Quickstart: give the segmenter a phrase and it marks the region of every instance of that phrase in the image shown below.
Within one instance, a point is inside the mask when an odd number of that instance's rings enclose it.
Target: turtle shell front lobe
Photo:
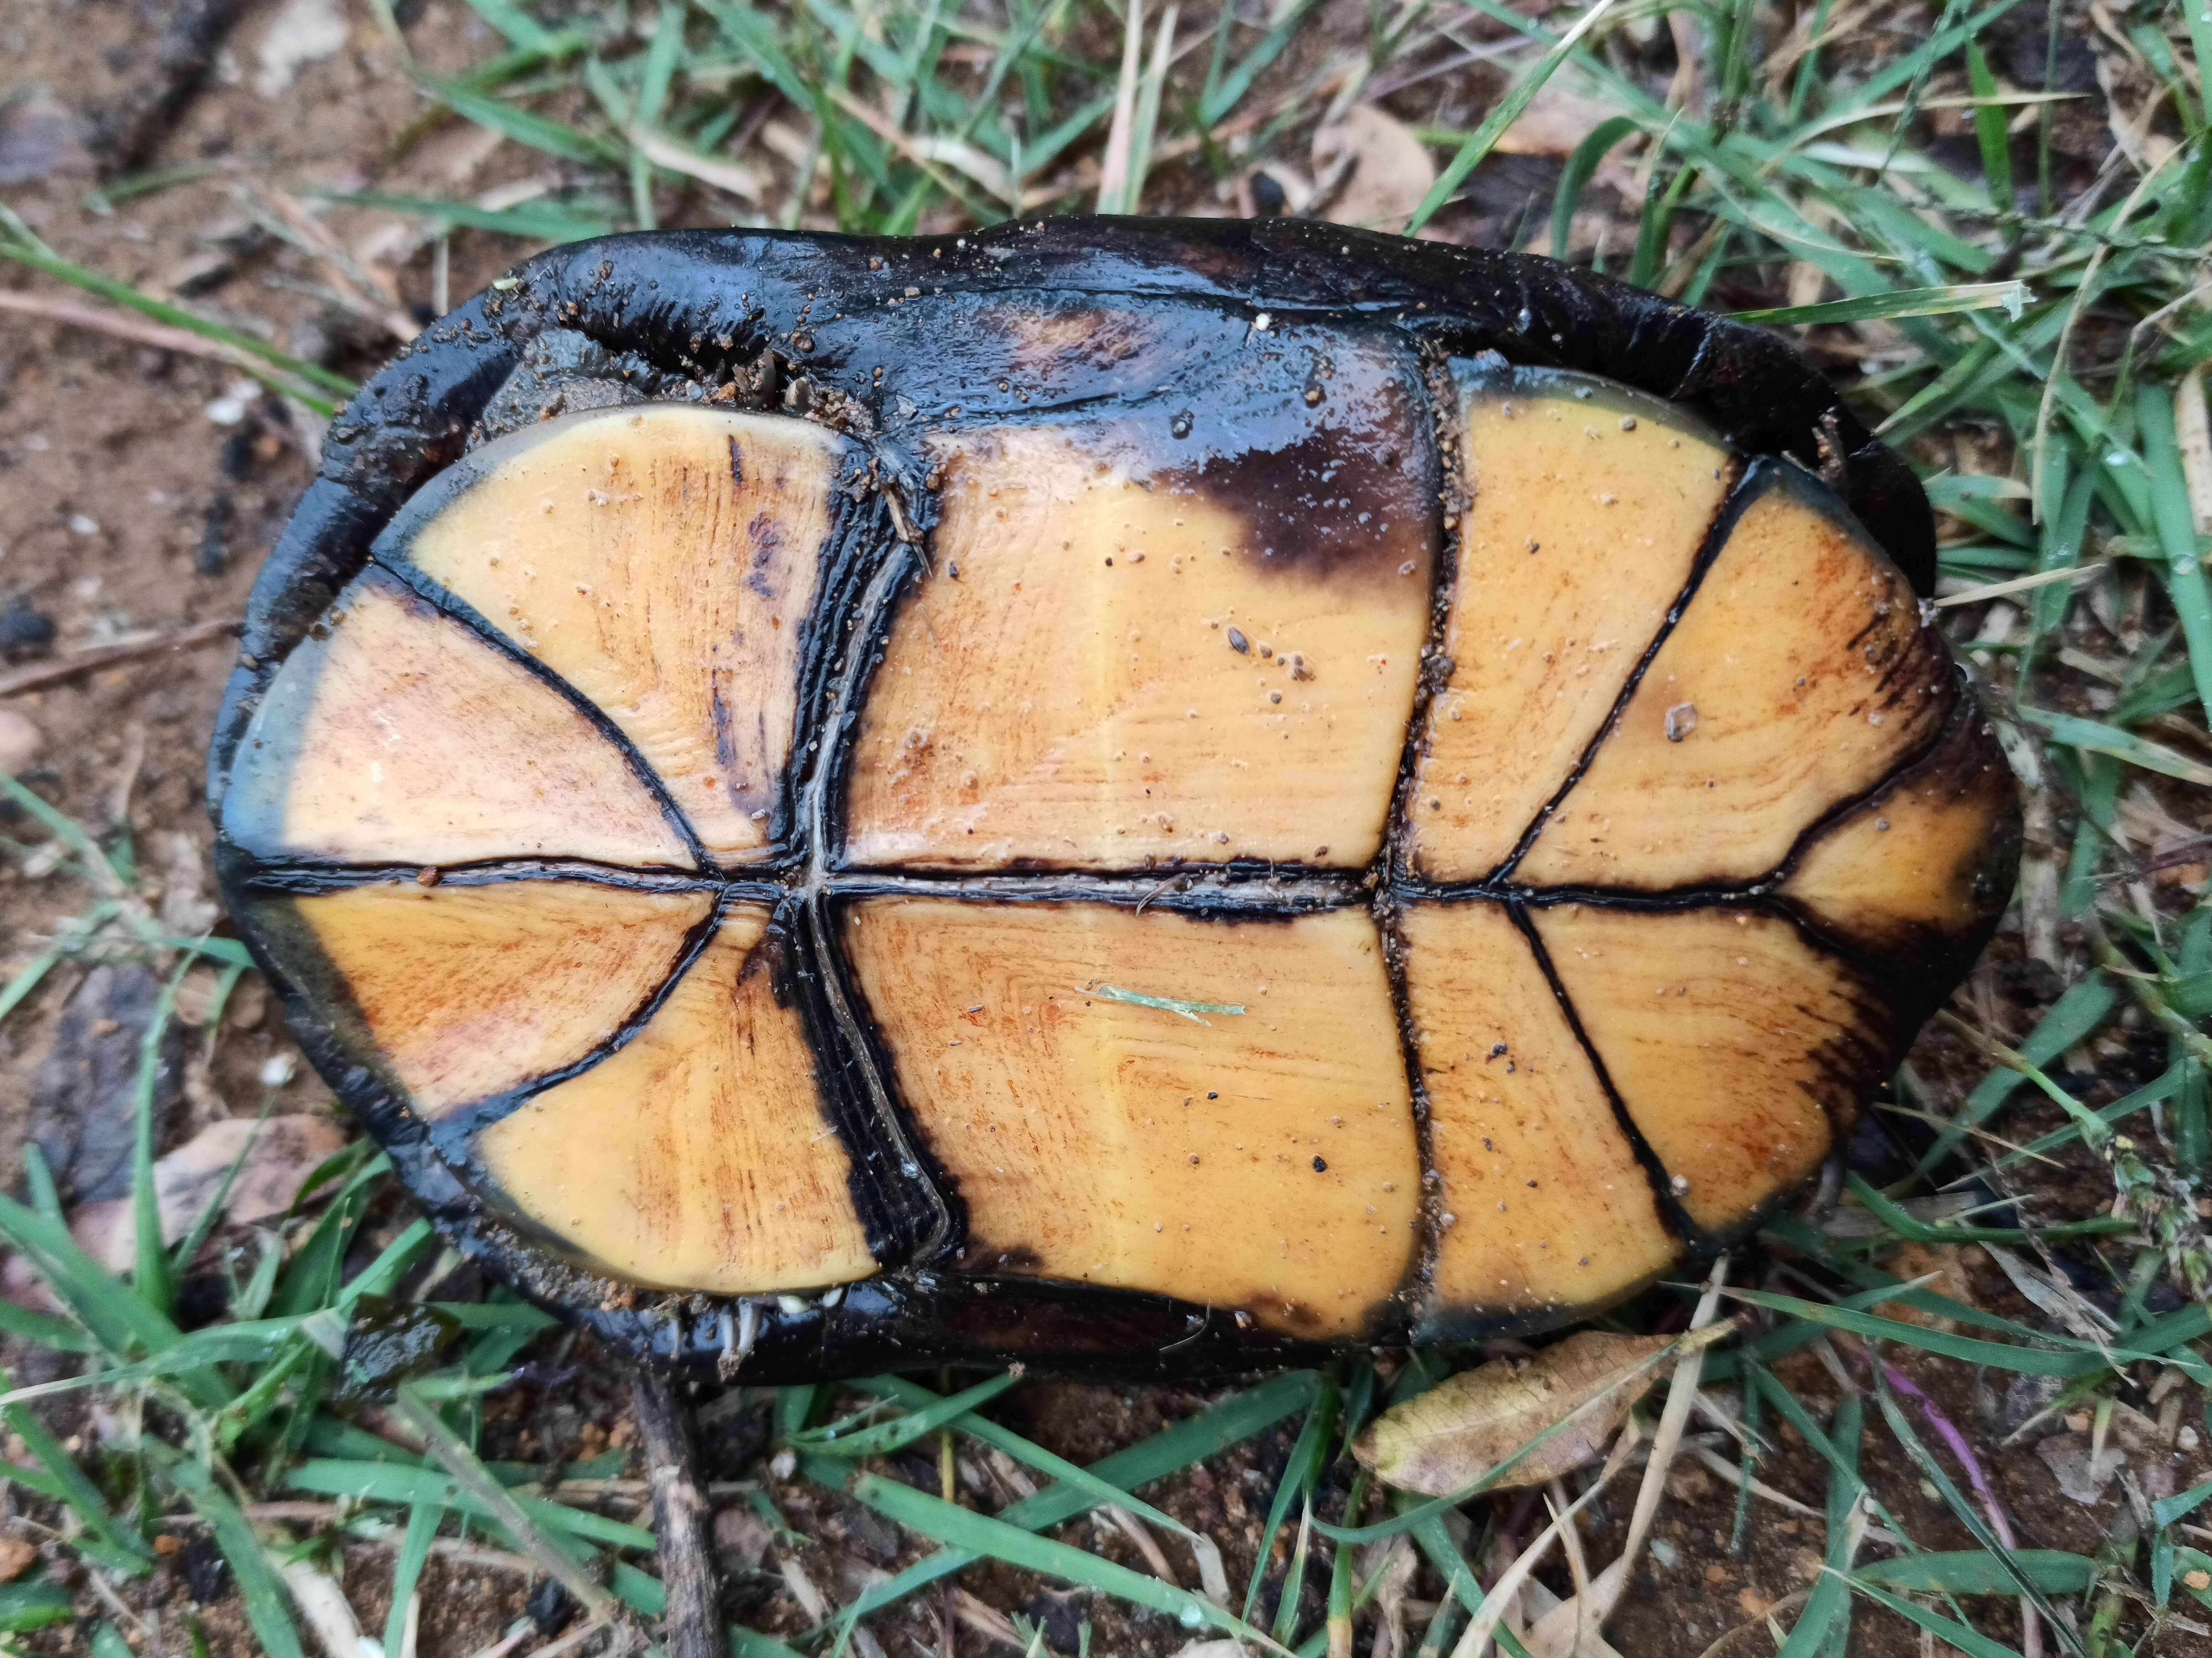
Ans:
[[[447,431],[330,465],[264,582],[213,771],[226,890],[313,1055],[451,1233],[528,1292],[629,1346],[767,1381],[987,1356],[1131,1371],[1242,1363],[1344,1341],[1445,1339],[1565,1321],[1740,1235],[1813,1170],[1986,938],[2009,888],[2017,811],[2003,763],[1904,570],[1923,555],[1880,446],[1848,441],[1828,475],[1890,529],[1887,548],[1826,483],[1745,435],[1744,389],[1711,370],[1764,351],[1723,333],[1662,396],[1536,354],[1541,307],[1514,329],[1482,319],[1548,269],[1431,264],[1382,240],[1336,257],[1188,229],[1103,227],[1091,254],[1023,227],[953,245],[641,238],[522,274],[381,377],[361,432]],[[1672,362],[1674,313],[1638,336]],[[1592,289],[1599,322],[1644,302]]]

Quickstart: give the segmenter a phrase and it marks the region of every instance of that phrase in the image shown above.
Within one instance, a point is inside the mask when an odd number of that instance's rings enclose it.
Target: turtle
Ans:
[[[336,416],[313,482],[258,580],[209,762],[222,890],[306,1052],[448,1239],[519,1291],[646,1363],[772,1383],[953,1363],[1031,1363],[1135,1378],[1296,1363],[1354,1344],[1452,1342],[1560,1327],[1741,1240],[1814,1175],[1990,938],[2014,883],[2021,813],[2000,746],[1935,623],[1933,516],[1912,474],[1778,337],[1548,260],[1293,221],[1042,218],[963,234],[889,239],[740,229],[616,235],[522,263],[404,347]]]

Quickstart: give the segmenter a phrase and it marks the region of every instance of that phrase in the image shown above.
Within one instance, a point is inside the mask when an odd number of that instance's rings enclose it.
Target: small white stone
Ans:
[[[71,515],[67,521],[69,529],[76,535],[88,537],[100,534],[100,526],[97,520],[86,514],[81,513]]]
[[[296,1056],[289,1053],[280,1053],[265,1060],[259,1070],[259,1080],[265,1088],[280,1088],[289,1083],[297,1070]]]
[[[26,715],[12,709],[0,708],[0,772],[14,774],[22,772],[43,750],[45,738],[40,728]]]
[[[204,405],[204,413],[211,422],[224,426],[237,425],[244,420],[249,408],[259,394],[260,387],[252,380],[243,379],[232,382],[222,395]]]

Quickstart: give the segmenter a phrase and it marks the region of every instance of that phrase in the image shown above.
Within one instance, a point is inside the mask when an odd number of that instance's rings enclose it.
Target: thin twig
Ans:
[[[222,618],[193,624],[176,631],[118,644],[82,650],[0,674],[0,697],[5,697],[53,685],[118,664],[190,648],[237,635],[243,624],[240,618]]]
[[[1539,1620],[1525,1643],[1539,1658],[1571,1652],[1570,1643],[1586,1619],[1601,1629],[1618,1605],[1640,1553],[1664,1491],[1666,1474],[1680,1444],[1698,1389],[1705,1349],[1702,1345],[1685,1352],[1676,1364],[1620,1556],[1599,1573],[1588,1596],[1578,1594]],[[1713,1323],[1726,1280],[1728,1256],[1718,1257],[1706,1279],[1688,1328],[1694,1332]]]
[[[653,1494],[653,1517],[666,1597],[666,1649],[672,1658],[721,1658],[718,1598],[709,1547],[707,1505],[698,1483],[692,1436],[684,1405],[672,1377],[649,1367],[640,1367],[633,1381],[633,1400]]]
[[[100,332],[153,349],[199,356],[256,373],[266,373],[268,366],[249,354],[222,342],[160,323],[139,319],[120,312],[14,290],[0,289],[0,309]]]

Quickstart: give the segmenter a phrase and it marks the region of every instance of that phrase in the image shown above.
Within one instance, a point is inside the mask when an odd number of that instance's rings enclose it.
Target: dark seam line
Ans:
[[[1757,470],[1738,455],[1729,458],[1737,474],[1720,502],[1699,545],[1686,584],[1668,607],[1654,637],[1637,661],[1565,781],[1536,812],[1505,858],[1484,879],[1489,883],[1502,883],[1527,855],[1562,803],[1583,779],[1638,689],[1653,661],[1678,625],[1734,530],[1741,506],[1748,504],[1746,488]]]
[[[1651,890],[1590,884],[1532,886],[1506,882],[1429,883],[1409,879],[1400,882],[1395,889],[1401,896],[1414,902],[1447,903],[1473,901],[1525,904],[1541,908],[1571,903],[1639,910],[1673,910],[1754,900],[1764,896],[1787,872],[1778,869],[1741,884],[1712,883]]]
[[[605,712],[557,673],[509,641],[480,610],[430,579],[408,559],[392,563],[372,553],[370,562],[400,581],[434,610],[474,631],[489,647],[526,669],[562,697],[617,747],[635,775],[641,781],[702,872],[713,872],[715,863],[684,814],[677,807],[663,780]]]
[[[750,878],[604,864],[596,860],[526,856],[435,866],[440,878],[436,884],[477,889],[510,882],[562,881],[629,891],[729,893],[739,897],[775,897],[786,889],[770,874]],[[259,859],[240,884],[246,890],[308,896],[382,884],[416,885],[422,864],[327,864],[304,859]]]
[[[1583,1025],[1539,933],[1521,904],[1508,906],[1508,914],[1527,943],[1560,1009],[1610,1103],[1616,1123],[1645,1173],[1662,1224],[1693,1253],[1707,1253],[1714,1247],[1711,1237],[1688,1214],[1674,1191],[1668,1171],[1633,1120],[1614,1082]]]
[[[886,1110],[896,1114],[901,1108],[888,1090],[878,1095],[867,1084],[878,1072],[878,1055],[853,1035],[852,992],[837,957],[825,944],[833,927],[817,894],[796,899],[789,909],[793,948],[805,962],[802,1013],[809,1035],[823,1114],[848,1154],[847,1186],[872,1254],[884,1269],[909,1264],[952,1227],[951,1210],[932,1163],[916,1153],[912,1125],[896,1116],[889,1145],[880,1132]],[[861,1072],[858,1086],[848,1075]]]
[[[1778,887],[1794,876],[1815,841],[1900,781],[1905,774],[1929,760],[1949,738],[1962,717],[1970,719],[1978,716],[1972,697],[1961,697],[1951,713],[1875,781],[1832,804],[1828,811],[1802,830],[1765,881]]]
[[[1292,890],[1259,881],[1194,890],[1172,890],[1173,883],[1109,874],[1091,881],[1081,877],[1054,877],[997,886],[987,884],[1008,878],[887,878],[866,871],[826,876],[819,890],[843,899],[901,897],[1010,904],[1044,902],[1090,902],[1261,920],[1326,913],[1369,903],[1369,890],[1361,879],[1302,883]]]
[[[1790,923],[1809,949],[1850,972],[1870,992],[1881,994],[1883,987],[1904,980],[1917,994],[1926,991],[1925,975],[1916,969],[1900,966],[1899,962],[1869,953],[1864,945],[1832,929],[1830,925],[1791,899],[1779,895],[1759,907],[1762,912]]]
[[[1371,914],[1382,943],[1382,953],[1402,1065],[1408,1086],[1419,1175],[1417,1209],[1419,1236],[1397,1293],[1406,1306],[1405,1323],[1408,1329],[1418,1317],[1422,1291],[1432,1284],[1442,1240],[1438,1216],[1442,1200],[1440,1175],[1437,1173],[1431,1108],[1419,1060],[1405,963],[1406,950],[1397,908],[1388,887],[1378,887]]]
[[[1419,338],[1401,335],[1413,365],[1413,393],[1425,402],[1436,471],[1430,495],[1439,501],[1426,629],[1393,794],[1380,845],[1365,878],[1374,884],[1370,913],[1379,937],[1414,1128],[1419,1177],[1418,1240],[1401,1293],[1416,1303],[1424,1286],[1431,1284],[1441,1246],[1441,1199],[1430,1103],[1419,1061],[1405,963],[1406,948],[1392,876],[1408,866],[1408,823],[1429,719],[1446,673],[1443,653],[1449,610],[1459,581],[1460,531],[1471,505],[1462,465],[1457,386],[1447,361],[1425,350]],[[1408,1306],[1407,1327],[1417,1308]]]
[[[872,514],[878,557],[855,556],[854,583],[835,598],[842,614],[830,615],[819,645],[824,716],[815,722],[817,748],[811,769],[798,788],[795,837],[815,889],[801,902],[803,923],[834,1045],[847,1061],[837,1067],[840,1137],[855,1172],[865,1167],[884,1185],[883,1218],[905,1221],[884,1233],[888,1266],[933,1260],[965,1244],[966,1226],[951,1182],[929,1152],[895,1077],[854,1011],[860,994],[835,934],[825,890],[834,829],[842,840],[842,799],[860,720],[860,699],[871,680],[907,589],[930,564],[927,544],[912,545],[891,537],[886,507]],[[896,458],[871,445],[867,452],[880,471]],[[907,1203],[895,1206],[889,1188],[902,1175]],[[933,520],[916,527],[926,537],[934,531]],[[896,1170],[878,1173],[887,1155]]]
[[[501,1094],[445,1111],[426,1126],[432,1146],[450,1162],[462,1159],[477,1167],[471,1142],[483,1130],[510,1115],[536,1096],[610,1059],[645,1029],[711,944],[733,901],[727,891],[720,894],[705,917],[689,929],[661,982],[615,1029],[576,1060],[556,1070],[544,1072]]]
[[[1838,799],[1800,832],[1781,861],[1762,874],[1741,883],[1705,883],[1656,890],[1612,887],[1592,884],[1541,887],[1486,879],[1468,883],[1433,883],[1401,876],[1396,884],[1400,895],[1413,900],[1446,902],[1472,899],[1525,903],[1540,908],[1571,902],[1626,909],[1667,911],[1766,899],[1793,877],[1815,843],[1844,819],[1869,805],[1940,749],[1961,718],[1976,717],[1972,701],[1962,701],[1944,720],[1873,782]]]
[[[857,739],[876,671],[884,659],[901,609],[900,600],[933,565],[928,548],[894,541],[891,559],[905,562],[905,570],[892,572],[872,612],[858,616],[847,637],[844,676],[842,686],[830,683],[831,669],[823,671],[822,683],[830,708],[817,726],[821,749],[815,760],[818,775],[810,775],[803,788],[811,803],[796,837],[817,853],[825,878],[836,860],[846,838],[846,810],[856,757]],[[856,609],[866,602],[872,577],[860,583],[848,602]]]
[[[802,867],[812,865],[817,844],[832,823],[842,819],[840,795],[848,766],[848,733],[858,714],[846,707],[844,692],[859,689],[867,677],[867,660],[888,633],[890,605],[880,617],[857,615],[871,585],[888,562],[906,552],[891,529],[879,493],[878,503],[871,513],[848,496],[836,506],[836,524],[814,602],[801,625],[806,629],[799,665],[792,755],[785,768],[784,810],[787,812],[789,837]],[[847,438],[878,478],[884,475],[889,453]]]
[[[823,896],[816,895],[806,906],[825,1009],[834,1020],[836,1042],[853,1066],[880,1086],[860,1102],[872,1125],[887,1117],[896,1132],[890,1149],[911,1167],[897,1171],[904,1182],[895,1188],[906,1196],[906,1223],[899,1231],[903,1259],[886,1265],[919,1272],[951,1261],[970,1243],[968,1211],[956,1180],[943,1166],[898,1087],[896,1069],[837,940],[839,914]]]
[[[836,1127],[856,1178],[865,1168],[876,1186],[887,1266],[926,1265],[965,1243],[964,1211],[953,1194],[952,1184],[931,1153],[913,1113],[896,1089],[896,1073],[872,1035],[858,989],[835,939],[836,926],[823,896],[816,893],[799,905],[833,1048],[844,1061],[840,1066]]]

